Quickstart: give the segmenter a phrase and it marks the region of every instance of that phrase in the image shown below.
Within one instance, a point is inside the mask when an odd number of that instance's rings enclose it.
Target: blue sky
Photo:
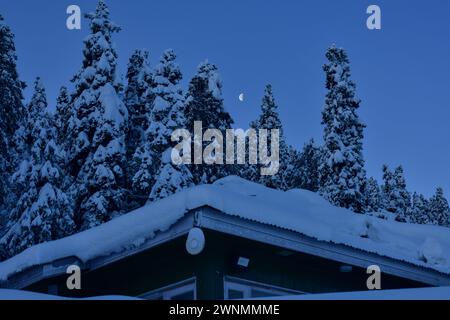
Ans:
[[[320,121],[325,92],[323,68],[325,50],[333,43],[347,49],[351,62],[353,78],[357,84],[357,93],[361,101],[360,116],[367,125],[365,143],[365,157],[368,174],[380,179],[382,163],[404,166],[409,189],[419,191],[430,197],[437,185],[443,186],[450,196],[450,110],[449,106],[450,78],[450,26],[448,19],[450,4],[448,0],[413,1],[317,0],[264,0],[225,1],[197,0],[187,1],[179,0],[135,1],[109,0],[112,19],[124,29],[115,38],[119,56],[119,72],[124,73],[129,55],[135,48],[150,49],[152,65],[156,63],[163,49],[172,48],[177,52],[186,82],[192,77],[198,64],[206,58],[218,65],[224,84],[224,95],[226,106],[236,121],[237,126],[245,128],[257,116],[264,85],[269,82],[273,85],[288,142],[299,148],[311,137],[321,141],[322,131]],[[47,88],[50,103],[53,107],[60,85],[70,85],[69,81],[81,66],[82,52],[82,39],[87,35],[88,27],[84,20],[80,31],[68,31],[65,26],[67,5],[78,4],[83,13],[94,10],[96,2],[92,0],[22,0],[18,1],[1,1],[0,12],[15,32],[20,76],[30,85],[37,74],[42,77]],[[372,32],[366,28],[366,8],[371,4],[380,5],[382,12],[382,30]],[[246,100],[239,103],[238,94],[245,92]]]

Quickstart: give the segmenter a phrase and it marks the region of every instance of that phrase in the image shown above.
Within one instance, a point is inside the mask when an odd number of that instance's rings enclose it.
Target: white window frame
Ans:
[[[252,290],[256,290],[258,291],[267,293],[267,297],[278,296],[294,295],[305,294],[305,292],[294,290],[272,285],[257,282],[234,277],[228,276],[224,276],[224,300],[230,300],[228,291],[231,290],[239,291],[243,293],[243,299],[248,299],[255,298],[252,295]]]
[[[148,300],[155,300],[159,299],[166,300],[171,300],[175,296],[181,295],[181,294],[193,291],[194,300],[197,300],[197,293],[196,276],[164,287],[141,294],[139,297]]]

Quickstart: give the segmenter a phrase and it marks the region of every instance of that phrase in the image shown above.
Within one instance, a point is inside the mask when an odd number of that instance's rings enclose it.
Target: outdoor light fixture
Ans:
[[[205,245],[205,237],[203,231],[199,228],[192,228],[189,233],[186,242],[186,249],[188,253],[192,255],[196,255],[200,254],[203,250]]]
[[[245,268],[247,268],[249,264],[250,260],[249,258],[243,257],[239,257],[237,263],[238,266]]]

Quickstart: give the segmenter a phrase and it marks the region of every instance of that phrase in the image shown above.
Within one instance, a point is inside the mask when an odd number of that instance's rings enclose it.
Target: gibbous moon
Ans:
[[[242,103],[244,101],[245,97],[244,93],[242,93],[239,95],[239,99]]]

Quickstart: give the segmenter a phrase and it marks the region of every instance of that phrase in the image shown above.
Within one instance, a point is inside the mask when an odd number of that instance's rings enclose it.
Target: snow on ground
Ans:
[[[0,300],[78,300],[76,299],[44,294],[25,291],[17,290],[12,290],[0,289]],[[123,296],[101,296],[97,297],[94,297],[82,299],[79,300],[140,300],[135,298]]]
[[[75,256],[85,262],[96,257],[106,255],[142,245],[146,239],[152,238],[156,232],[167,230],[190,210],[206,205],[231,215],[294,231],[320,240],[349,246],[418,265],[428,267],[450,275],[450,228],[427,225],[415,225],[380,219],[373,216],[356,214],[346,209],[334,207],[317,194],[303,190],[292,190],[285,192],[272,189],[235,177],[227,177],[211,185],[196,186],[149,205],[97,227],[60,240],[37,245],[6,261],[0,263],[0,280],[5,280],[14,273],[35,265],[44,264],[60,258]]]
[[[344,292],[320,294],[310,294],[291,296],[285,296],[264,298],[270,300],[450,300],[450,287],[435,287],[431,288],[406,289],[392,290],[378,290],[355,292]]]

